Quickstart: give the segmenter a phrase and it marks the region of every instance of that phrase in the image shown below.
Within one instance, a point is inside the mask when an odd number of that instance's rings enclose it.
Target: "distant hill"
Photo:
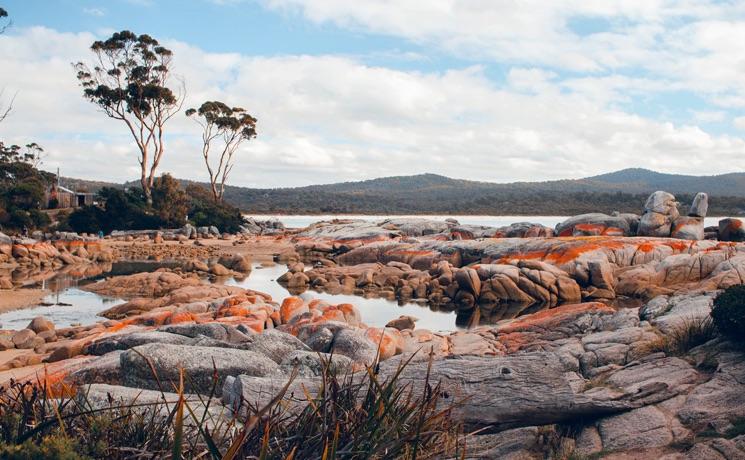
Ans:
[[[710,176],[700,176],[682,175],[661,173],[649,170],[637,168],[632,168],[588,178],[583,180],[597,185],[609,187],[614,185],[620,187],[626,191],[633,189],[639,189],[647,191],[664,190],[674,193],[687,193],[693,190],[706,192],[713,196],[745,196],[745,173],[732,173]]]
[[[665,190],[675,194],[682,205],[680,211],[685,212],[695,193],[703,191],[711,195],[709,215],[745,215],[745,173],[734,173],[715,176],[694,176],[670,174],[635,168],[581,179],[538,182],[520,182],[503,184],[455,179],[433,174],[388,177],[356,182],[348,182],[291,188],[259,189],[231,186],[226,188],[226,199],[248,213],[276,213],[299,214],[331,213],[390,214],[421,214],[562,215],[590,212],[640,212],[647,195],[656,190]],[[102,183],[91,183],[87,188],[93,191]],[[86,182],[77,180],[77,184],[85,186]]]

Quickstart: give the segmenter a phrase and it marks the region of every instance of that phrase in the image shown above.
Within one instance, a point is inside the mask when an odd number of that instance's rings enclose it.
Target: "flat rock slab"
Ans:
[[[263,355],[267,357],[276,363],[282,363],[285,358],[295,351],[310,351],[310,348],[293,335],[272,329],[269,329],[260,334],[249,336],[240,344],[240,349],[254,352]]]
[[[100,410],[122,406],[139,405],[132,410],[148,413],[148,411],[157,410],[163,417],[167,417],[179,400],[178,393],[165,392],[105,384],[91,384],[80,388],[76,396],[79,403],[90,410]],[[191,394],[187,394],[183,396],[191,412],[185,408],[184,422],[186,426],[197,426],[195,419],[200,420],[204,415],[208,427],[213,428],[229,422],[233,417],[232,412],[218,401],[212,401],[207,408],[208,399]],[[193,411],[194,417],[190,416]]]
[[[252,351],[227,348],[221,348],[164,344],[147,344],[125,351],[121,356],[122,381],[125,385],[142,388],[159,389],[158,382],[153,374],[153,369],[166,391],[177,387],[182,368],[184,372],[185,385],[188,391],[204,394],[209,394],[214,385],[213,375],[217,375],[216,396],[220,394],[225,377],[243,374],[255,376],[266,376],[280,373],[279,365],[264,355]]]
[[[602,439],[603,448],[610,451],[660,447],[670,444],[673,440],[673,436],[669,427],[667,419],[661,411],[653,406],[647,406],[601,420],[598,425],[598,430]]]
[[[187,345],[193,342],[192,338],[181,335],[166,332],[156,331],[146,331],[144,332],[137,332],[107,336],[92,343],[87,347],[86,351],[88,354],[100,356],[116,350],[126,350],[138,346],[152,343],[178,345]]]
[[[699,374],[689,363],[679,358],[671,357],[638,364],[631,364],[613,373],[607,380],[608,384],[620,389],[626,393],[632,394],[641,392],[648,388],[656,387],[665,388],[670,391],[676,391],[682,386],[694,383],[698,380]]]

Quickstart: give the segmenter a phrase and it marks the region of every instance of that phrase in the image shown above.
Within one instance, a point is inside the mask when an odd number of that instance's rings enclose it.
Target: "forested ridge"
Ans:
[[[591,212],[640,212],[648,194],[656,190],[665,190],[675,194],[684,213],[696,192],[704,191],[711,195],[709,215],[745,215],[745,173],[735,173],[717,176],[690,176],[659,173],[642,169],[628,169],[612,173],[583,179],[542,182],[522,182],[502,184],[455,179],[433,174],[389,177],[358,182],[348,182],[291,188],[262,189],[230,186],[226,187],[225,200],[246,212],[256,213],[314,214],[319,213],[402,214],[428,214],[545,215],[567,215]],[[93,190],[107,184],[68,179],[68,183]]]

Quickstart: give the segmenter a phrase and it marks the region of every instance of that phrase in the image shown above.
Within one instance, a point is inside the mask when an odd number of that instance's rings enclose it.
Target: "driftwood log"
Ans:
[[[596,387],[585,390],[585,382],[564,371],[555,355],[548,353],[534,353],[507,357],[467,357],[432,361],[429,384],[441,383],[443,391],[442,406],[454,404],[453,415],[466,424],[474,426],[493,426],[501,428],[549,424],[589,416],[597,416],[625,411],[666,400],[677,394],[675,382],[666,382],[664,377],[636,383],[625,388],[606,388]],[[254,377],[242,375],[227,379],[223,388],[223,401],[235,410],[245,414],[247,403],[259,408],[280,393],[287,383],[287,377]],[[315,396],[319,388],[319,380],[305,378],[292,380],[283,398],[292,406],[304,404],[306,391]],[[421,395],[424,387],[428,361],[410,362],[400,374],[399,381]],[[670,369],[660,368],[660,375],[677,373],[684,379],[692,378],[685,362],[678,360],[669,363]],[[397,364],[383,362],[378,375],[383,381],[397,371]]]

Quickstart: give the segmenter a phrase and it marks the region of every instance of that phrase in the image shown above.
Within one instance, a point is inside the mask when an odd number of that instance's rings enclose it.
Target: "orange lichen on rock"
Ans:
[[[283,301],[279,311],[280,315],[281,323],[286,324],[294,317],[301,314],[309,311],[308,305],[307,307],[301,298],[293,296],[287,298]]]
[[[165,319],[164,324],[175,324],[189,322],[193,322],[197,319],[193,314],[186,312],[175,312]]]
[[[535,345],[535,335],[531,332],[540,331],[549,331],[564,323],[576,321],[575,319],[587,314],[613,314],[616,310],[600,302],[589,302],[576,304],[565,305],[521,317],[514,320],[497,328],[497,340],[502,343],[509,354],[528,346]]]
[[[375,345],[379,347],[380,360],[386,360],[402,352],[404,344],[404,341],[400,331],[392,328],[386,328],[382,329],[378,328],[367,328],[365,332],[366,337],[370,339]]]

